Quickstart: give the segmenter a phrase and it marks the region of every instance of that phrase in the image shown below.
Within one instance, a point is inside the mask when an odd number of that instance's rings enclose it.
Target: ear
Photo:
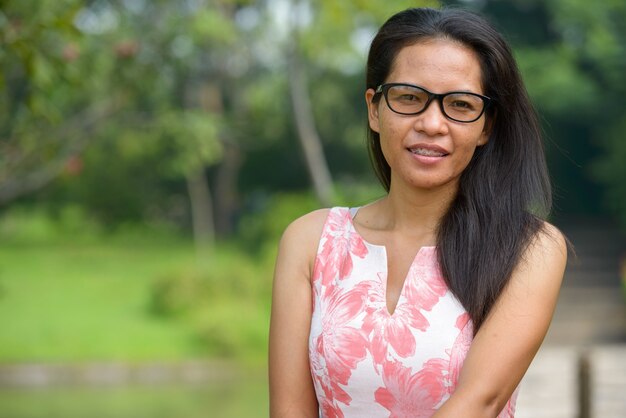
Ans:
[[[375,132],[379,133],[380,129],[379,118],[379,106],[380,101],[375,103],[372,101],[375,94],[375,90],[370,88],[366,90],[365,94],[365,98],[368,110],[368,120],[370,128]]]
[[[478,145],[481,146],[486,145],[489,140],[492,130],[495,119],[495,113],[493,116],[486,118],[482,133],[481,134],[478,141]]]
[[[490,132],[490,130],[484,129],[481,134],[476,145],[481,146],[486,145],[489,140]]]

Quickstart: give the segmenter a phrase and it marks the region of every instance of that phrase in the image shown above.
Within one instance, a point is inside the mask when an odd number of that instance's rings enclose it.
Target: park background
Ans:
[[[365,142],[364,70],[367,48],[377,28],[394,12],[411,6],[457,6],[484,13],[511,43],[543,126],[555,195],[553,222],[567,230],[573,225],[599,225],[621,240],[626,230],[626,3],[621,0],[468,0],[464,1],[292,0],[1,0],[0,5],[0,337],[0,417],[257,417],[267,416],[266,359],[272,273],[277,243],[285,226],[296,217],[321,206],[363,204],[384,194],[370,168]],[[612,256],[616,269],[625,247]]]

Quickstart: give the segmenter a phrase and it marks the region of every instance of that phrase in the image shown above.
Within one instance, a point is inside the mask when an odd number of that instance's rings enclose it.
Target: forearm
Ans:
[[[536,242],[530,246],[522,259],[524,260],[516,269],[509,283],[501,295],[475,337],[463,365],[456,388],[451,396],[433,417],[440,418],[475,418],[496,417],[503,410],[519,384],[546,335],[555,307],[566,262],[567,250],[563,236],[551,226],[546,226],[546,231],[538,236]]]
[[[456,418],[460,417],[469,418],[496,418],[506,402],[499,402],[497,395],[479,394],[470,394],[459,392],[455,392],[442,406],[433,416],[433,418]],[[502,403],[502,407],[499,406]]]

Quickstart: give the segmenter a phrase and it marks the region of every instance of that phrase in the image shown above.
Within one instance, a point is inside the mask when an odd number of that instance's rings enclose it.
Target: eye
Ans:
[[[412,105],[422,103],[428,97],[425,97],[425,93],[419,89],[413,87],[401,85],[391,87],[388,91],[388,98],[395,102]]]
[[[453,93],[445,96],[444,101],[444,105],[447,110],[451,112],[465,113],[469,113],[480,112],[482,109],[483,103],[480,97],[475,95],[459,93]]]
[[[406,93],[397,97],[397,100],[404,101],[404,102],[419,101],[420,99],[419,97],[414,94]]]
[[[467,101],[459,100],[454,100],[449,103],[449,106],[456,109],[461,110],[474,110],[475,108],[473,104]]]
[[[419,92],[412,89],[402,89],[404,90],[397,89],[389,92],[389,98],[393,101],[405,105],[420,105],[424,103],[427,98],[425,95]]]

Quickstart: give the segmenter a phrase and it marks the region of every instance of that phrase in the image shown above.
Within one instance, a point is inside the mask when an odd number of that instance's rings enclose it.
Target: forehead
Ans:
[[[465,45],[453,40],[436,38],[423,40],[402,48],[395,58],[387,82],[403,82],[417,84],[434,92],[442,92],[456,90],[483,93],[482,78],[482,73],[478,56],[474,50]]]

